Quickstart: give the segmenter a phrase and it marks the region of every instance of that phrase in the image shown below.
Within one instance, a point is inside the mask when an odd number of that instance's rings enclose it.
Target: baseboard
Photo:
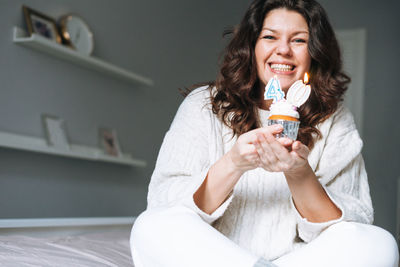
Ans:
[[[4,219],[0,219],[0,228],[23,228],[46,227],[64,227],[87,226],[101,226],[124,225],[132,225],[136,217],[80,217],[78,218],[44,218]]]

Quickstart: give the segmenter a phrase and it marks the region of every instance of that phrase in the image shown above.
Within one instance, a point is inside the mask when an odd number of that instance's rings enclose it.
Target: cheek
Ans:
[[[271,47],[267,45],[262,43],[263,42],[258,42],[255,47],[255,49],[254,51],[257,64],[261,66],[265,64],[265,62],[268,58],[271,53]]]

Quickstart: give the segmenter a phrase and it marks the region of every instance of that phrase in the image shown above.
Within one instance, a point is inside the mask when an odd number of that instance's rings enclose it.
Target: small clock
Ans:
[[[78,52],[85,55],[90,55],[93,51],[94,45],[93,34],[90,29],[86,22],[81,18],[75,15],[68,15],[60,19],[60,27],[61,33],[65,41],[69,45]]]

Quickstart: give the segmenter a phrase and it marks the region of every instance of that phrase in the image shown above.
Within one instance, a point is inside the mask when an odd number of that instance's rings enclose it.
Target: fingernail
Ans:
[[[283,128],[282,125],[278,124],[275,124],[274,127],[274,129],[278,130]]]

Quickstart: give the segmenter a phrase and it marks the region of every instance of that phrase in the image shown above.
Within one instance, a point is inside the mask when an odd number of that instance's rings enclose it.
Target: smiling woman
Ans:
[[[147,266],[221,266],[260,267],[264,266],[351,267],[397,267],[398,255],[396,242],[388,232],[371,224],[373,220],[373,212],[367,176],[361,152],[362,144],[351,114],[340,102],[350,80],[343,72],[338,44],[323,8],[315,0],[255,0],[250,6],[241,22],[233,32],[232,40],[228,44],[216,82],[193,90],[182,103],[169,130],[165,136],[149,186],[148,210],[139,216],[132,230],[131,247],[136,267]],[[265,87],[272,79],[281,81],[282,91],[291,95],[290,87],[303,77],[306,71],[310,73],[309,99],[298,109],[300,124],[299,140],[275,137],[283,131],[280,125],[268,125],[271,105],[281,102],[263,99]]]
[[[272,70],[271,66],[265,66],[257,56],[257,48],[263,52],[271,50],[277,54],[271,55],[271,60],[280,60],[270,63],[291,63],[284,65],[274,65],[275,69],[295,67],[292,61],[301,59],[305,60],[298,69],[302,67],[302,71],[296,71],[289,75],[277,74],[286,89],[309,69],[311,76],[311,85],[313,89],[309,100],[298,110],[302,119],[300,126],[298,139],[311,149],[316,139],[312,135],[320,136],[316,126],[335,112],[347,88],[350,78],[343,72],[340,51],[335,35],[324,9],[313,1],[276,1],[255,1],[249,8],[240,24],[230,33],[234,33],[231,41],[228,45],[216,83],[211,85],[216,87],[212,103],[214,112],[220,115],[225,124],[230,126],[236,134],[241,134],[261,126],[257,117],[257,108],[268,110],[272,101],[264,101],[262,97],[264,90],[262,85],[269,81],[268,73],[263,73],[262,70]],[[282,40],[282,36],[277,34],[290,34],[298,34],[297,38]],[[276,12],[286,14],[286,17],[272,16]],[[282,44],[277,47],[267,45],[266,42]],[[284,52],[289,52],[289,55],[282,55],[282,47]],[[265,16],[267,11],[272,12],[269,16]],[[225,102],[232,103],[232,105],[222,104]],[[289,18],[291,19],[289,24],[285,21]],[[310,65],[306,64],[310,56]],[[297,78],[292,74],[301,75]],[[265,25],[266,21],[272,25]],[[280,41],[275,39],[280,37]]]
[[[308,51],[308,42],[309,36],[307,23],[302,15],[294,11],[290,11],[285,9],[276,9],[271,11],[264,21],[262,30],[255,46],[255,55],[257,67],[257,74],[259,78],[261,88],[265,87],[270,79],[276,75],[279,79],[283,90],[287,93],[288,88],[297,80],[302,79],[305,72],[309,71],[311,63],[311,57]],[[266,105],[263,106],[267,109]]]

